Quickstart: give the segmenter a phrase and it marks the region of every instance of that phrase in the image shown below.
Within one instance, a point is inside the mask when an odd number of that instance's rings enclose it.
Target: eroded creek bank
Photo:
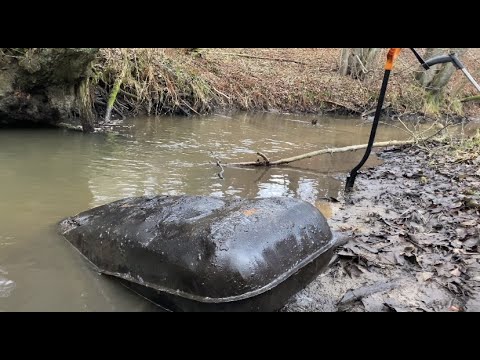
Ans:
[[[480,227],[480,155],[477,144],[460,149],[431,143],[427,148],[420,149],[415,147],[377,152],[383,163],[377,167],[365,170],[356,180],[355,190],[338,203],[332,205],[333,215],[329,222],[333,230],[340,231],[347,235],[348,242],[338,250],[336,259],[328,271],[295,297],[283,311],[446,311],[480,311],[480,255],[479,251]]]

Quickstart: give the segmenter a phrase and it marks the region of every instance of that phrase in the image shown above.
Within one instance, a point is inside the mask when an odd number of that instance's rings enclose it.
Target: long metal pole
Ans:
[[[379,97],[375,114],[372,126],[369,140],[367,148],[365,153],[362,159],[358,165],[352,170],[347,178],[346,182],[345,191],[350,191],[353,187],[358,171],[364,164],[367,160],[370,155],[371,151],[375,138],[380,116],[384,101],[391,70],[385,70],[382,84]]]
[[[464,66],[461,70],[469,80],[476,88],[480,93],[480,86],[474,79],[471,75],[466,69]]]

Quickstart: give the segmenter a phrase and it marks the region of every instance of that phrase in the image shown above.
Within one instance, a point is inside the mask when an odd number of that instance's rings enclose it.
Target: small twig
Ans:
[[[118,114],[122,119],[123,120],[127,117],[114,105],[112,108],[112,110]]]
[[[270,161],[266,155],[265,155],[261,152],[257,152],[257,155],[261,156],[265,161],[265,165],[268,166],[270,163]]]
[[[390,123],[380,121],[379,124],[381,124],[395,128],[406,133],[410,134],[410,132],[401,127],[398,126]]]
[[[409,234],[407,234],[407,236],[402,237],[407,241],[411,243],[417,247],[423,250],[424,251],[426,251],[425,247],[418,243],[417,241],[413,240]]]
[[[368,70],[366,68],[358,55],[355,55],[355,58],[356,56],[358,62],[360,63],[362,70],[362,71],[364,74],[368,73]]]
[[[417,137],[416,136],[414,132],[410,130],[407,126],[400,118],[401,117],[398,117],[398,121],[402,124],[407,132],[416,140]]]
[[[444,130],[451,125],[452,125],[452,123],[448,123],[448,124],[440,129],[432,135],[427,137],[428,138],[423,139],[423,141],[426,141],[434,137]]]
[[[267,60],[283,62],[291,62],[303,65],[307,65],[306,63],[296,60],[281,58],[264,57],[260,56],[255,56],[246,54],[238,53],[217,52],[216,53],[216,54],[233,56],[249,58],[256,59]]]
[[[125,95],[133,98],[138,99],[138,96],[134,94],[128,92],[122,89],[119,89],[119,92]]]
[[[347,291],[340,301],[338,305],[345,305],[362,299],[376,293],[388,291],[393,289],[402,284],[399,278],[398,278],[388,282],[378,282],[372,285],[358,288]]]
[[[212,85],[212,89],[219,94],[223,96],[230,102],[230,97],[225,94],[214,87]]]
[[[220,167],[221,169],[220,173],[217,174],[218,177],[223,180],[224,179],[223,175],[224,171],[223,165],[222,167],[220,160],[217,160],[216,165]]]
[[[222,166],[221,161],[218,157],[214,155],[214,153],[210,151],[209,154],[214,158],[216,166],[220,167],[221,169],[222,170],[218,173],[217,174],[218,177],[223,180],[224,179],[223,175],[224,171],[224,167]]]
[[[198,115],[200,115],[197,111],[192,108],[185,100],[184,100],[181,101],[190,109]]]

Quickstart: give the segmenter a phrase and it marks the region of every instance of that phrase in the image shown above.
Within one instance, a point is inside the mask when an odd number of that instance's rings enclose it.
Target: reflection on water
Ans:
[[[362,153],[348,153],[322,156],[302,161],[283,168],[263,169],[225,168],[223,181],[217,175],[219,169],[211,163],[216,156],[226,162],[256,160],[256,151],[261,151],[272,159],[295,155],[325,147],[336,147],[367,142],[371,123],[348,119],[321,118],[316,126],[312,126],[310,117],[263,114],[254,116],[241,114],[229,117],[217,116],[186,118],[170,117],[154,119],[144,118],[126,121],[116,135],[85,134],[55,130],[0,130],[0,267],[4,272],[0,274],[0,311],[142,311],[155,309],[151,304],[110,280],[93,272],[89,266],[55,231],[55,224],[61,219],[92,207],[125,197],[156,194],[181,194],[252,198],[275,196],[298,197],[315,205],[323,197],[337,196],[343,185],[345,174],[361,157]],[[406,138],[406,134],[381,125],[377,140]]]
[[[94,154],[90,155],[87,167],[89,189],[93,197],[92,206],[124,197],[155,194],[191,194],[221,196],[256,197],[271,196],[295,196],[313,203],[317,197],[336,196],[342,187],[343,173],[350,169],[359,159],[361,153],[348,153],[324,156],[301,161],[292,166],[272,169],[240,169],[226,168],[223,181],[217,176],[218,170],[212,163],[216,157],[225,162],[255,160],[257,151],[261,151],[271,158],[278,158],[295,155],[325,147],[336,147],[365,142],[370,129],[370,123],[344,119],[324,118],[314,127],[308,118],[263,114],[255,116],[240,115],[227,118],[218,116],[191,118],[136,119],[125,123],[125,128],[118,128],[118,135],[108,135]],[[378,140],[406,137],[391,127],[379,131]]]

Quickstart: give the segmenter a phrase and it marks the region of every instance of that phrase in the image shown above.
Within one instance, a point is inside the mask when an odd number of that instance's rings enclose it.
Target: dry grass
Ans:
[[[116,106],[117,113],[135,115],[140,113],[155,114],[183,114],[204,113],[222,109],[261,110],[276,110],[286,112],[304,112],[337,111],[360,112],[374,108],[381,81],[386,50],[381,54],[375,67],[363,82],[338,75],[337,71],[340,49],[300,48],[248,48],[232,49],[210,48],[192,52],[182,49],[157,48],[153,49],[118,49],[106,48],[101,50],[99,59],[95,67],[96,72],[98,108],[101,109],[116,78],[126,63],[128,68]],[[460,104],[459,99],[475,94],[475,90],[458,71],[448,85],[444,99],[434,107],[429,101],[426,91],[417,86],[414,76],[419,67],[413,55],[405,48],[396,63],[386,100],[392,103],[391,109],[398,114],[412,113],[436,116],[441,115],[461,115],[474,116],[479,113],[480,107],[475,103]],[[469,49],[463,57],[466,66],[475,78],[480,79],[480,49]],[[253,56],[298,61],[294,62],[241,57],[230,54],[236,53]]]

